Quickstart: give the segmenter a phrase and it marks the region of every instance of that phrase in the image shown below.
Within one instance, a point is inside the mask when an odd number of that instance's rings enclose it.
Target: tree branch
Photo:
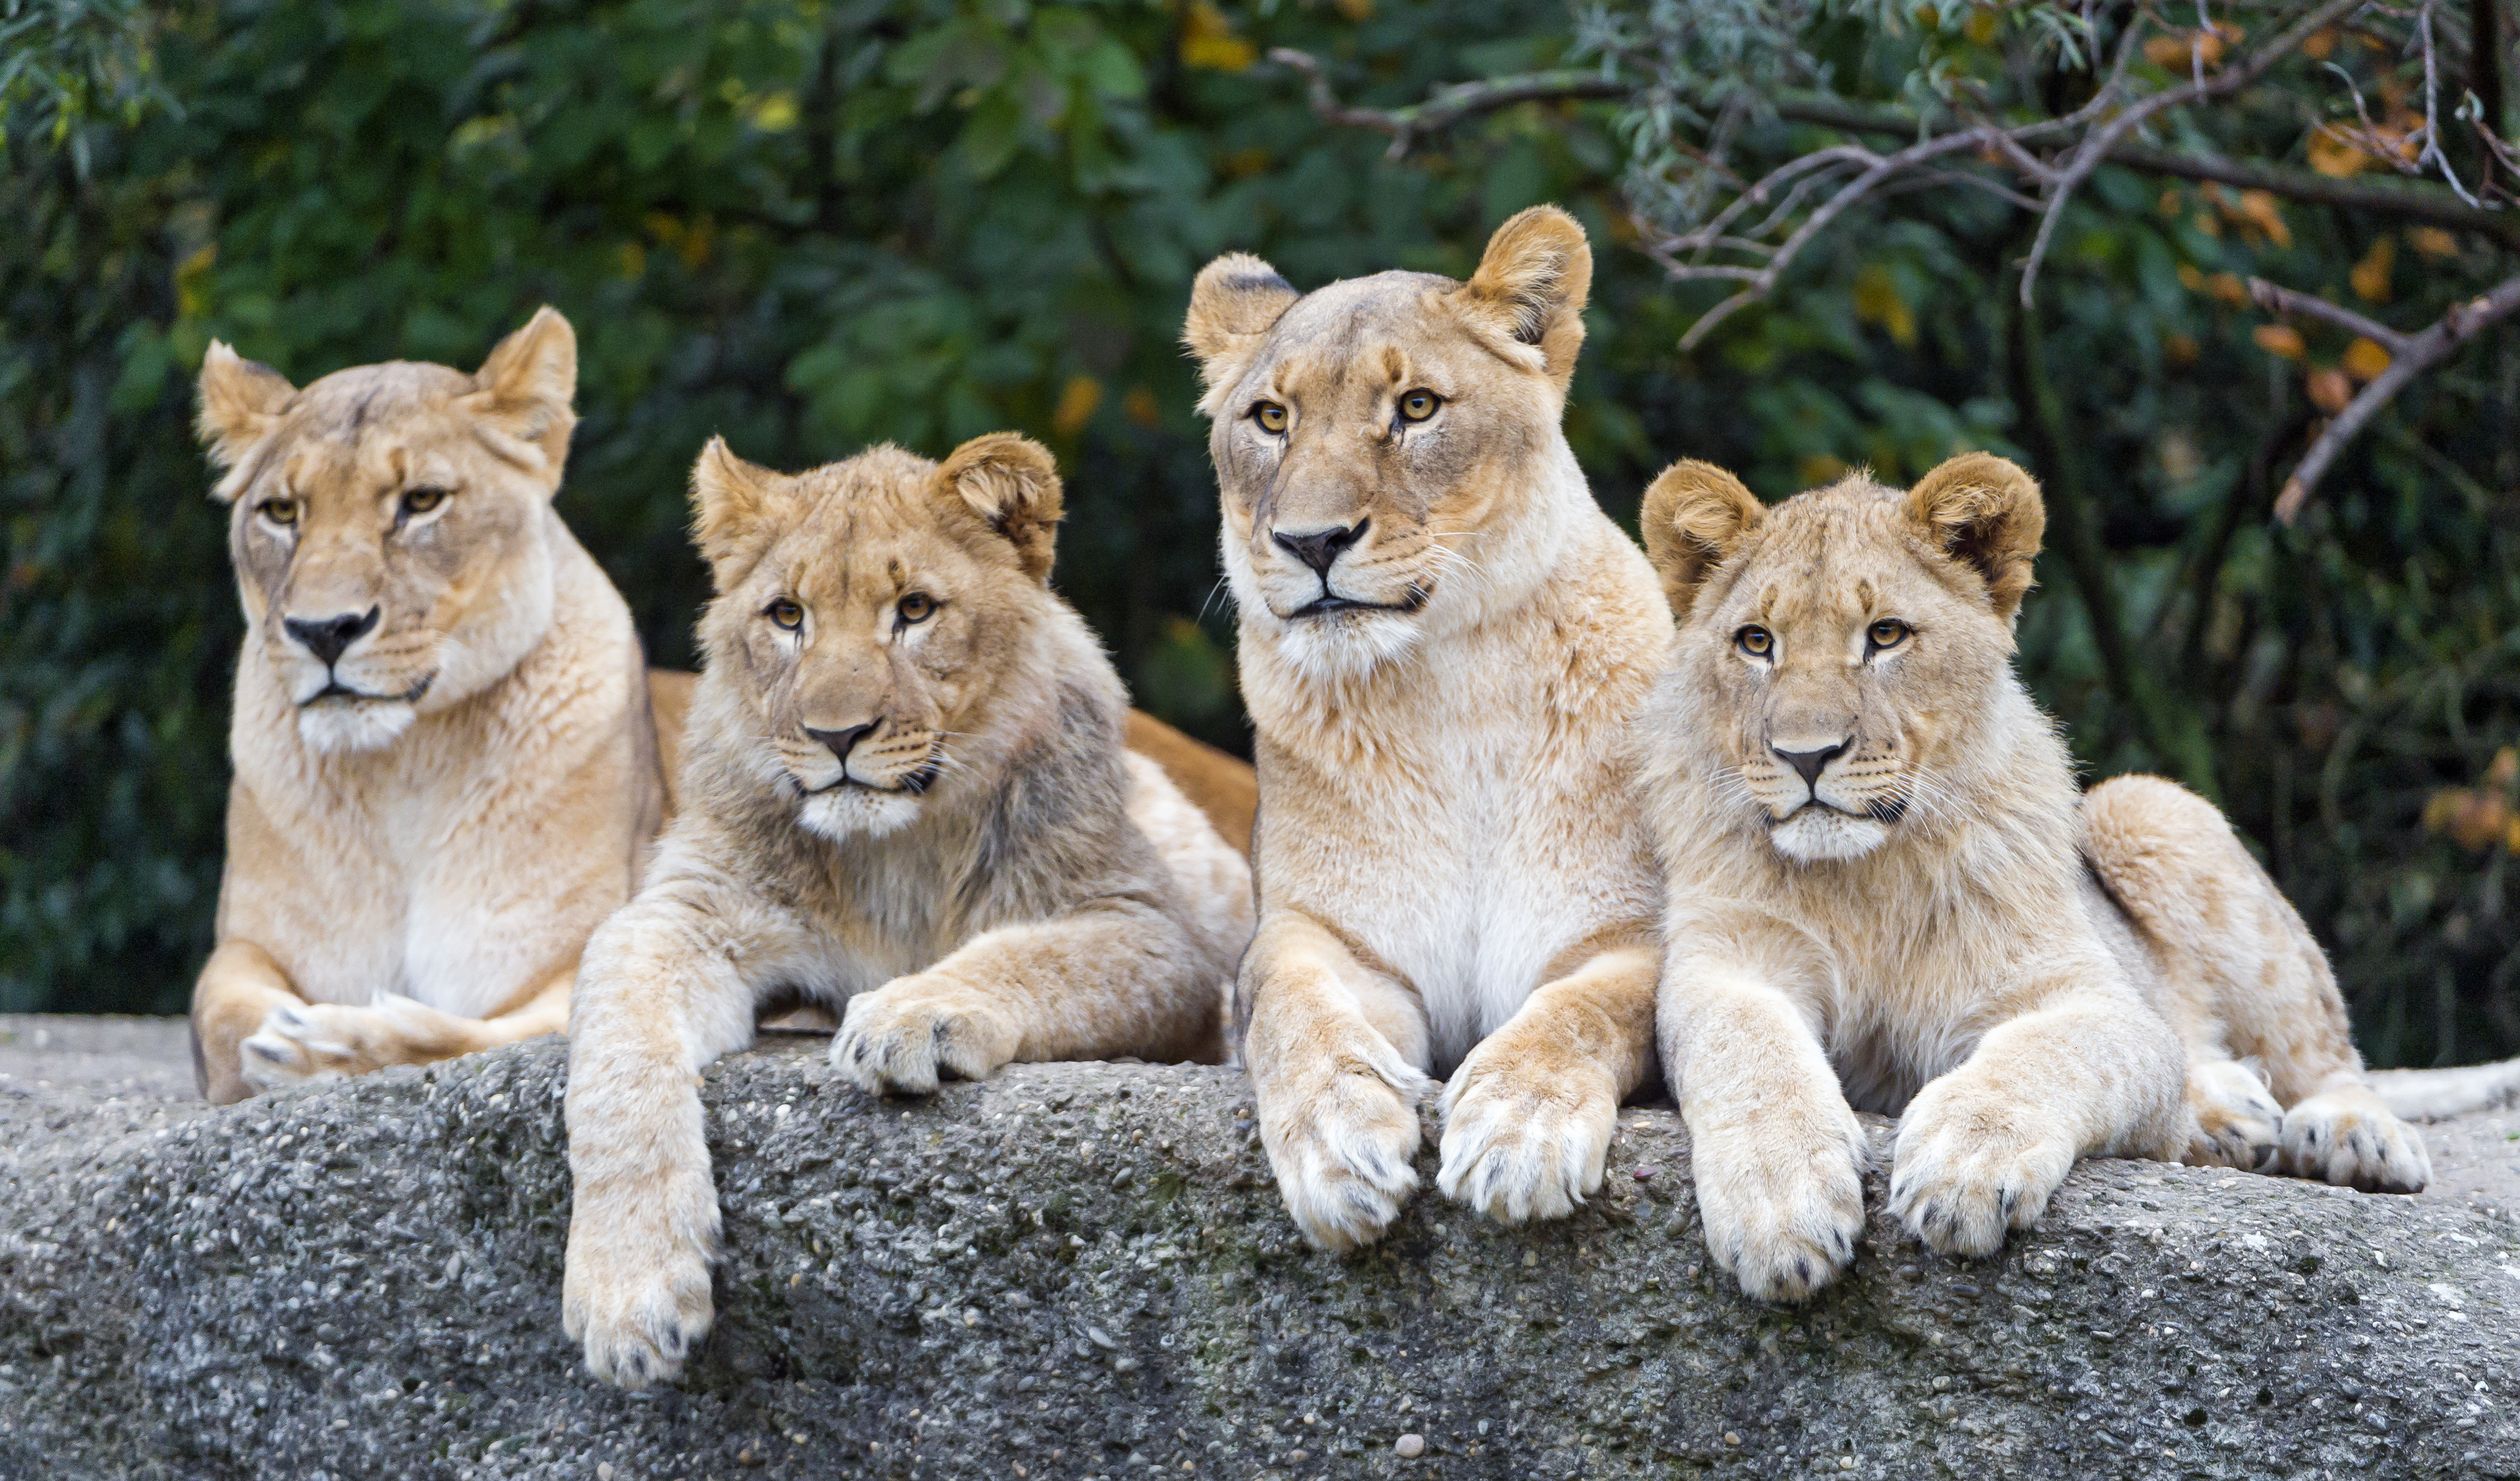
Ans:
[[[1282,47],[1271,49],[1267,59],[1301,73],[1307,79],[1310,104],[1317,116],[1328,122],[1383,132],[1393,139],[1386,157],[1403,158],[1418,135],[1447,128],[1466,118],[1527,102],[1624,96],[1632,86],[1597,70],[1564,69],[1514,75],[1452,85],[1436,90],[1425,102],[1394,110],[1368,109],[1339,102],[1319,60],[1307,52]]]
[[[2514,277],[2481,296],[2454,307],[2431,328],[2412,336],[2402,337],[2402,347],[2387,370],[2373,380],[2326,426],[2284,485],[2272,511],[2278,522],[2290,524],[2324,472],[2368,421],[2409,381],[2441,362],[2475,336],[2520,307],[2520,277]]]
[[[2373,339],[2389,350],[2393,357],[2407,353],[2410,337],[2349,308],[2253,277],[2246,281],[2253,300],[2263,309],[2275,314],[2295,314],[2322,320],[2351,333]]]

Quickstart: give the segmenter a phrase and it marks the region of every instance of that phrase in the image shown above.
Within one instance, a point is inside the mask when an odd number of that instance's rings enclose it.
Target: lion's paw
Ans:
[[[2282,1110],[2259,1076],[2237,1061],[2222,1060],[2193,1064],[2187,1074],[2185,1097],[2194,1124],[2182,1161],[2195,1166],[2227,1166],[2260,1173],[2273,1170],[2278,1156],[2284,1117]]]
[[[1360,1025],[1296,1072],[1275,1075],[1260,1095],[1259,1120],[1264,1144],[1288,1212],[1309,1242],[1323,1250],[1345,1251],[1379,1238],[1418,1186],[1412,1158],[1423,1139],[1417,1109],[1431,1082],[1370,1029]]]
[[[1700,1215],[1711,1254],[1754,1300],[1797,1302],[1811,1298],[1850,1266],[1865,1224],[1863,1174],[1871,1157],[1864,1126],[1834,1091],[1808,1106],[1692,1131],[1691,1157]]]
[[[1619,1099],[1615,1082],[1596,1066],[1552,1066],[1539,1062],[1498,1034],[1484,1043],[1457,1069],[1442,1097],[1443,1129],[1438,1186],[1444,1194],[1506,1224],[1564,1217],[1601,1185]]]
[[[289,1004],[272,1008],[255,1032],[240,1045],[240,1074],[258,1091],[269,1091],[308,1081],[359,1075],[406,1061],[405,1049],[417,1035],[420,1017],[428,1011],[410,999],[387,993],[366,1007],[315,1004]]]
[[[567,1240],[563,1284],[563,1324],[568,1336],[583,1343],[589,1371],[610,1384],[636,1390],[676,1380],[686,1359],[709,1329],[713,1320],[710,1262],[718,1222],[714,1192],[704,1173],[658,1196],[585,1200],[573,1212]]]
[[[2429,1157],[2419,1133],[2390,1112],[2368,1089],[2351,1085],[2311,1097],[2285,1111],[2282,1128],[2283,1168],[2295,1175],[2368,1191],[2415,1193],[2430,1182]]]
[[[830,1061],[849,1083],[869,1094],[933,1095],[945,1073],[968,1080],[986,1079],[1013,1057],[1020,1036],[1007,1023],[1004,1005],[955,980],[931,972],[898,978],[881,989],[850,999],[829,1053]]]
[[[2009,1231],[2033,1229],[2078,1157],[2075,1140],[2051,1115],[2009,1095],[1968,1083],[1962,1072],[1929,1084],[1907,1108],[1897,1138],[1890,1192],[1891,1211],[1924,1243],[1941,1253],[1976,1257],[1994,1254]]]

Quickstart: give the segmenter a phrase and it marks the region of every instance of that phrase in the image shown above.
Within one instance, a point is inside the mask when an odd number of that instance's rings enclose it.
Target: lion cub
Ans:
[[[191,1018],[201,1089],[217,1103],[295,1081],[443,1058],[563,1028],[582,943],[630,891],[667,803],[640,646],[624,602],[554,511],[571,433],[577,348],[567,321],[545,307],[471,376],[436,364],[389,363],[335,372],[301,389],[214,341],[202,371],[200,427],[223,475],[214,496],[232,506],[230,548],[248,626],[235,686],[227,851],[213,951],[196,986]]]
[[[1642,793],[1668,875],[1660,1025],[1662,1054],[1692,1139],[1697,1192],[1712,1253],[1754,1297],[1807,1298],[1849,1264],[1861,1227],[1866,1138],[1851,1106],[1899,1115],[1891,1208],[1933,1249],[1982,1256],[2036,1221],[2077,1158],[2098,1154],[2270,1164],[2358,1186],[2413,1191],[2429,1175],[2420,1142],[2364,1088],[2337,992],[2317,945],[2211,806],[2158,778],[2121,779],[2079,798],[2063,741],[2012,673],[2013,627],[2045,522],[2038,485],[2013,464],[1980,453],[1951,460],[1904,494],[1858,476],[1767,510],[1732,475],[1697,462],[1669,469],[1646,493],[1642,531],[1682,628],[1673,665],[1636,725]],[[2283,1111],[2234,1055],[2262,1063]]]
[[[563,1320],[598,1376],[631,1387],[671,1379],[712,1320],[709,1269],[720,1222],[695,1070],[750,1040],[761,1008],[789,995],[846,1010],[830,1060],[864,1091],[932,1092],[945,1074],[982,1079],[1010,1061],[1126,1056],[1219,1059],[1222,995],[1252,923],[1248,866],[1152,762],[1124,750],[1122,686],[1085,623],[1047,586],[1062,494],[1050,453],[1022,437],[997,433],[963,445],[940,466],[888,446],[790,478],[745,464],[712,441],[696,468],[697,535],[718,592],[700,623],[705,661],[684,740],[681,806],[637,897],[594,935],[577,987],[566,1107],[575,1198],[566,1250]]]
[[[1221,257],[1196,279],[1185,337],[1201,362],[1222,496],[1224,565],[1239,609],[1239,677],[1255,729],[1262,808],[1255,847],[1262,922],[1240,971],[1237,1000],[1261,1133],[1289,1214],[1314,1244],[1340,1249],[1377,1238],[1417,1186],[1418,1101],[1433,1076],[1446,1076],[1439,1188],[1503,1221],[1560,1216],[1599,1186],[1618,1102],[1650,1074],[1659,888],[1648,838],[1631,803],[1620,737],[1663,663],[1673,634],[1643,555],[1597,507],[1559,427],[1592,267],[1582,229],[1562,211],[1540,206],[1501,225],[1469,282],[1393,271],[1301,294],[1255,257]]]

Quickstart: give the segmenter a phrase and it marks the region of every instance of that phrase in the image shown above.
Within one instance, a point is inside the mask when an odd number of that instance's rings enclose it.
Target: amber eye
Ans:
[[[1441,403],[1441,399],[1431,391],[1420,388],[1409,392],[1400,399],[1399,408],[1402,416],[1410,422],[1422,422],[1431,417]]]
[[[1274,434],[1283,433],[1287,428],[1289,418],[1286,408],[1275,402],[1263,401],[1254,406],[1252,417],[1264,430]]]
[[[1766,657],[1772,653],[1774,646],[1773,636],[1764,628],[1751,624],[1739,630],[1735,636],[1736,647],[1743,652],[1753,656]]]
[[[764,611],[778,627],[792,631],[799,628],[804,614],[800,606],[792,601],[784,598],[773,602]]]
[[[1878,651],[1896,647],[1906,639],[1912,631],[1908,624],[1896,619],[1885,619],[1874,622],[1868,630],[1868,643],[1869,651]]]
[[[932,598],[921,593],[913,593],[901,598],[896,609],[899,620],[903,625],[913,625],[923,621],[933,614],[938,605]]]
[[[427,514],[440,507],[449,496],[449,491],[441,487],[420,486],[407,489],[402,497],[401,510],[406,516]]]
[[[299,511],[297,502],[293,499],[276,498],[263,501],[258,507],[257,513],[274,524],[283,527],[292,527],[298,522]]]

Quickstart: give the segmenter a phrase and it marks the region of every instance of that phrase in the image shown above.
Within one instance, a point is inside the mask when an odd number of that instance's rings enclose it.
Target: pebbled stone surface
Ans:
[[[829,1077],[816,1039],[776,1038],[705,1075],[728,1235],[716,1328],[680,1391],[634,1399],[589,1380],[559,1327],[562,1238],[568,1208],[558,1043],[205,1109],[140,1026],[30,1056],[28,1020],[0,1024],[0,1481],[22,1478],[779,1477],[2022,1477],[2520,1476],[2520,1229],[2489,1174],[2520,1153],[2497,1129],[2449,1129],[2478,1174],[2457,1196],[2394,1199],[2248,1175],[2127,1162],[2085,1163],[2035,1232],[1985,1264],[1931,1257],[1877,1214],[1851,1277],[1806,1310],[1749,1303],[1709,1266],[1689,1193],[1686,1138],[1667,1107],[1625,1110],[1605,1192],[1566,1224],[1506,1230],[1427,1194],[1378,1250],[1346,1260],[1305,1250],[1279,1208],[1239,1077],[1229,1070],[1123,1065],[1026,1066],[920,1103],[869,1101]]]

